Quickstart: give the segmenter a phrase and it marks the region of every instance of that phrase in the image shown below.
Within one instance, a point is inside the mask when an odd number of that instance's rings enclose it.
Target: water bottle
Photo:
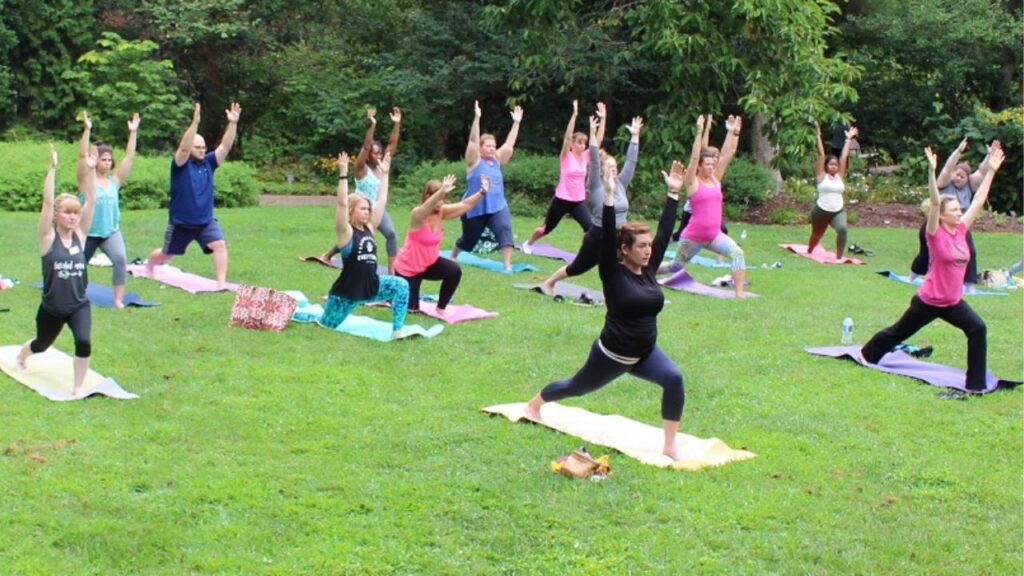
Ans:
[[[746,240],[747,236],[747,232],[745,228],[741,231],[740,238],[742,240]]]
[[[852,317],[848,316],[842,321],[841,332],[841,344],[845,344],[848,345],[853,343],[853,339],[854,323]]]

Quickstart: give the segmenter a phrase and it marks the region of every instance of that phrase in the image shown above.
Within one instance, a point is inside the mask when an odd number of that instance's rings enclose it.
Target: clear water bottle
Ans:
[[[852,317],[848,316],[843,319],[841,327],[841,344],[849,345],[853,343],[854,323]]]
[[[747,236],[747,232],[745,228],[741,231],[740,238],[742,240],[746,240]]]

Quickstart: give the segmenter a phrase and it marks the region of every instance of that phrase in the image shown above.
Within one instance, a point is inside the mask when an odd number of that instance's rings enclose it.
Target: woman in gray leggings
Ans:
[[[812,231],[807,247],[808,254],[812,253],[822,238],[827,227],[831,225],[836,231],[836,260],[842,260],[847,238],[847,222],[843,194],[845,190],[844,179],[851,142],[858,137],[858,128],[852,127],[845,132],[846,138],[839,159],[832,155],[826,156],[823,144],[820,126],[815,121],[818,155],[815,170],[818,196],[810,216]]]

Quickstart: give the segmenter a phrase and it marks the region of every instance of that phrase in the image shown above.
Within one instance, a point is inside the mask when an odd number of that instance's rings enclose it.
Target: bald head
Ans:
[[[190,153],[192,158],[197,161],[201,161],[204,159],[207,149],[205,140],[202,136],[197,134],[194,138]]]

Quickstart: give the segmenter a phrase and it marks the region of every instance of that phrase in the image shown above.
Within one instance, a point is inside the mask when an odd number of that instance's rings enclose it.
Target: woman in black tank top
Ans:
[[[37,337],[25,343],[18,355],[17,362],[20,369],[28,370],[27,361],[32,354],[43,352],[51,346],[65,324],[69,325],[75,341],[73,396],[81,397],[91,355],[91,312],[86,294],[87,279],[84,253],[85,239],[92,222],[95,203],[95,171],[97,156],[95,148],[90,148],[89,140],[91,128],[91,119],[85,114],[76,173],[80,192],[86,198],[83,205],[75,195],[63,194],[54,199],[55,175],[58,160],[56,150],[50,145],[50,165],[44,182],[42,206],[39,223],[39,250],[41,255],[44,281],[42,302],[37,313]]]

